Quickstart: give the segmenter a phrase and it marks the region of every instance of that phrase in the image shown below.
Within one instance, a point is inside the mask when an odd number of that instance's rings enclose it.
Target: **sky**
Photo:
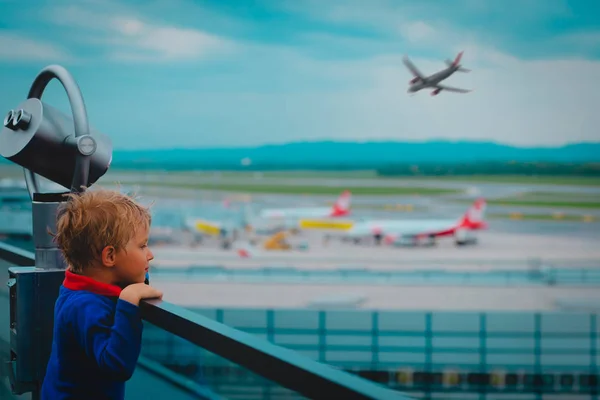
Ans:
[[[24,100],[35,77],[46,65],[59,64],[70,70],[83,92],[91,127],[111,137],[115,149],[175,148],[244,146],[316,140],[368,141],[484,140],[520,146],[555,146],[584,141],[600,141],[600,3],[596,0],[452,0],[193,0],[77,0],[0,0],[0,110],[10,110]],[[443,92],[434,97],[429,89],[410,95],[407,90],[411,75],[401,62],[406,53],[425,75],[444,68],[444,59],[452,59],[463,50],[462,66],[473,71],[453,75],[443,84],[474,90],[467,94]],[[45,90],[42,100],[70,114],[67,96],[56,79]]]

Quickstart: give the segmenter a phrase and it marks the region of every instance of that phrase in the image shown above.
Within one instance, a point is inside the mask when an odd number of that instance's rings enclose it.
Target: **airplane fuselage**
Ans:
[[[450,66],[450,67],[424,78],[425,79],[420,79],[415,82],[410,84],[408,91],[409,92],[413,93],[423,89],[430,88],[435,88],[439,83],[448,78],[455,73],[459,68],[455,66]]]
[[[348,237],[371,235],[378,233],[384,236],[389,234],[406,235],[417,235],[429,232],[443,231],[448,230],[457,225],[457,220],[421,220],[385,221],[371,221],[355,224],[347,233]]]
[[[327,217],[331,212],[331,208],[320,208],[316,208],[280,209],[264,210],[260,212],[259,216],[262,218],[290,218],[313,217]]]

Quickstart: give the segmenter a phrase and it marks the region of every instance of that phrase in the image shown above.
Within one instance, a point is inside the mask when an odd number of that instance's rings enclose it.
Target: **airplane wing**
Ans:
[[[424,81],[425,76],[418,70],[406,55],[403,58],[403,62],[405,65],[411,72],[414,76],[419,78]]]
[[[439,83],[436,87],[441,90],[450,91],[448,92],[464,93],[468,93],[472,91],[473,90],[459,88],[449,87],[451,86],[439,85]]]

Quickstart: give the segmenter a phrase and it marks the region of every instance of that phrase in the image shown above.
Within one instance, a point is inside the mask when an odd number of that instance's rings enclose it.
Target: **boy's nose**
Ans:
[[[154,257],[152,252],[149,248],[148,253],[148,260],[150,261],[154,259]]]

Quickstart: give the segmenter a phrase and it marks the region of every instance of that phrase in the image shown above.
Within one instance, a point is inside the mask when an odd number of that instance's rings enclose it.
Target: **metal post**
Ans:
[[[62,254],[58,248],[49,232],[56,232],[56,217],[58,208],[65,200],[62,193],[49,193],[45,194],[39,193],[33,193],[32,210],[33,236],[35,252],[36,267],[43,269],[65,269],[66,265]]]
[[[42,269],[54,274],[55,278],[48,282],[50,291],[48,299],[38,298],[42,301],[36,305],[40,312],[49,315],[53,315],[54,302],[58,294],[58,286],[63,278],[63,272],[66,267],[65,260],[49,232],[56,233],[56,217],[58,208],[65,200],[63,193],[34,193],[32,200],[33,239],[35,248],[36,269]],[[43,362],[50,357],[53,322],[53,318],[41,327],[45,330],[41,338],[46,340],[41,351],[43,355],[41,359],[42,365],[37,366],[45,370]],[[44,376],[40,376],[41,379],[37,382],[36,388],[31,395],[31,400],[39,400],[41,396],[40,391]]]

